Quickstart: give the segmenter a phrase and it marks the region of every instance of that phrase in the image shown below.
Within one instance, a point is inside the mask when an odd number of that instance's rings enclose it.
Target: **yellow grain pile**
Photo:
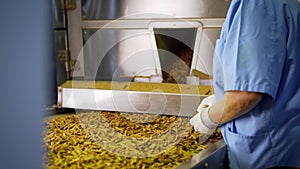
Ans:
[[[192,127],[189,123],[189,118],[160,115],[111,112],[101,112],[85,112],[74,114],[54,117],[45,120],[44,125],[44,144],[46,149],[45,156],[45,168],[139,168],[173,168],[190,159],[193,156],[207,147],[198,143],[197,139],[201,134],[194,131]],[[213,141],[220,139],[220,134],[216,135],[210,140]]]

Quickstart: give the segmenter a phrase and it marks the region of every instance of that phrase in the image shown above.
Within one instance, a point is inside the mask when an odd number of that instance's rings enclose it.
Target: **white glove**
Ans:
[[[218,125],[218,124],[212,121],[209,116],[208,112],[210,108],[214,103],[215,105],[215,97],[216,96],[212,95],[203,99],[203,100],[199,106],[198,105],[197,112],[198,112],[195,116],[190,119],[190,124],[193,125],[195,130],[205,134],[211,135]]]
[[[203,99],[199,106],[198,107],[197,111],[199,111],[200,108],[210,107],[215,104],[215,95],[211,95]]]

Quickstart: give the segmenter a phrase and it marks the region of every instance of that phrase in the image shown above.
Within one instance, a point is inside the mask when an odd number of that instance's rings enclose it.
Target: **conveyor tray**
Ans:
[[[222,139],[217,142],[213,144],[211,143],[208,144],[208,148],[195,155],[188,161],[177,167],[176,169],[227,169],[230,167],[229,166],[226,154],[226,145],[223,139]]]
[[[70,108],[92,110],[101,110],[125,112],[150,113],[183,116],[190,117],[195,114],[197,108],[203,98],[213,93],[213,90],[211,86],[201,86],[181,84],[161,83],[149,83],[127,82],[83,81],[67,81],[58,88],[58,106],[64,108]]]

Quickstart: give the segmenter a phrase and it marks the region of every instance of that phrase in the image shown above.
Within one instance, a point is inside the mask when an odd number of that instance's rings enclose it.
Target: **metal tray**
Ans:
[[[213,144],[209,143],[208,148],[202,151],[194,156],[188,161],[177,167],[176,169],[227,169],[230,167],[229,166],[226,154],[226,145],[223,139]]]

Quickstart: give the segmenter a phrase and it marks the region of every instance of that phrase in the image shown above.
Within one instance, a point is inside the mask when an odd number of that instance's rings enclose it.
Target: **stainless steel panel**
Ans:
[[[192,69],[196,69],[211,76],[212,76],[212,64],[216,39],[218,39],[219,35],[220,35],[221,27],[217,28],[209,29],[204,29],[202,33],[201,40],[199,41],[201,41],[198,53],[197,52],[197,57],[193,57]]]
[[[117,41],[119,36],[119,32],[115,30],[107,30],[100,32],[96,36],[92,37],[98,30],[83,30],[83,42],[85,45],[83,50],[84,58],[84,68],[85,73],[84,78],[92,80],[112,80],[114,73],[118,66],[117,57],[118,49],[116,46]]]
[[[114,77],[127,76],[131,77],[139,74],[136,67],[143,67],[139,65],[132,69],[124,69],[124,66],[120,66],[120,61],[124,61],[124,56],[129,54],[123,54],[124,51],[129,51],[129,48],[138,48],[144,42],[143,51],[147,48],[156,54],[158,49],[153,49],[153,46],[145,47],[154,41],[151,36],[150,41],[145,43],[146,38],[139,42],[135,41],[133,42],[138,45],[132,47],[130,40],[123,42],[118,39],[121,34],[112,34],[110,38],[104,39],[102,43],[94,44],[92,48],[101,47],[104,43],[108,43],[111,49],[105,53],[101,60],[103,61],[101,66],[95,61],[94,57],[90,57],[83,53],[82,29],[86,30],[91,29],[112,30],[127,30],[131,29],[138,30],[143,30],[147,33],[149,26],[154,22],[199,22],[203,29],[212,28],[221,28],[229,5],[222,0],[166,0],[162,1],[154,0],[91,0],[76,0],[77,9],[68,11],[68,20],[69,26],[68,30],[71,55],[71,59],[80,61],[80,69],[72,73],[73,77],[84,77],[90,79],[104,78],[104,80]],[[195,51],[194,53],[206,59],[212,60],[211,53],[211,45],[203,44],[202,43],[210,42],[204,39],[200,39],[195,42],[196,50],[206,50],[205,47],[210,45],[209,51]],[[140,53],[142,55],[148,55],[147,58],[154,58],[154,61],[150,61],[148,65],[149,69],[157,68],[156,73],[152,70],[146,73],[146,76],[159,75],[160,64],[157,56],[153,57],[150,51],[147,51],[146,54]],[[193,56],[192,69],[205,70],[209,73],[211,68],[196,61],[199,59]],[[117,37],[118,44],[113,44],[107,41],[115,42]],[[110,20],[122,17],[120,20]],[[133,55],[131,50],[132,58],[138,58]],[[124,55],[119,58],[115,55]],[[207,64],[211,64],[211,61],[207,61]],[[102,69],[99,74],[98,68]],[[150,60],[143,60],[144,63]],[[134,62],[139,64],[139,61]],[[122,68],[116,71],[117,68]],[[81,8],[81,2],[83,5]],[[140,49],[138,53],[142,51]],[[110,59],[104,59],[110,57]]]
[[[65,28],[65,17],[64,10],[62,10],[61,5],[61,0],[51,0],[52,6],[52,18],[53,28]]]
[[[126,12],[125,13],[126,7],[126,0],[82,0],[82,19],[85,20],[96,20],[111,19],[115,19],[124,16]]]
[[[83,88],[61,88],[59,94],[58,100],[62,102],[62,107],[67,108],[85,109],[92,110],[103,110],[125,112],[149,113],[158,114],[162,114],[182,116],[191,117],[195,113],[198,106],[201,100],[206,97],[205,95],[179,94],[172,93],[150,92],[125,91],[117,90],[86,89]]]
[[[181,22],[197,22],[201,23],[202,27],[205,28],[220,28],[224,22],[225,18],[211,18],[191,19],[183,19],[173,18],[167,19],[153,18],[151,19],[143,19],[125,20],[123,19],[111,21],[105,20],[83,20],[82,23],[82,28],[85,29],[136,29],[148,29],[150,24],[154,22],[172,22],[176,21]]]
[[[84,41],[85,43],[83,57],[84,55],[85,71],[85,79],[94,80],[118,80],[126,78],[132,78],[138,76],[154,76],[158,74],[157,69],[160,67],[158,62],[159,62],[155,55],[156,47],[153,47],[151,38],[152,34],[150,31],[146,30],[136,29],[138,30],[132,29],[128,30],[124,29],[120,30],[116,29],[106,29],[95,32],[95,30],[84,30]]]
[[[211,72],[211,66],[206,64],[211,64],[213,56],[214,42],[218,35],[224,20],[225,19],[205,19],[177,20],[165,19],[163,20],[120,20],[112,22],[96,21],[85,21],[82,26],[89,28],[83,30],[83,41],[84,45],[88,39],[101,27],[97,42],[98,43],[92,44],[96,41],[87,44],[84,49],[89,52],[82,55],[84,63],[85,79],[102,80],[111,80],[113,77],[115,80],[121,76],[125,77],[142,76],[148,76],[159,75],[162,73],[153,71],[146,73],[137,73],[142,66],[138,64],[128,64],[130,65],[123,64],[119,66],[122,61],[127,57],[135,53],[143,56],[140,58],[154,58],[154,60],[159,59],[158,52],[159,52],[174,58],[174,53],[156,49],[156,43],[154,37],[154,28],[156,31],[169,29],[170,31],[159,32],[180,40],[194,50],[194,55],[191,68],[199,70],[206,70],[202,72]],[[178,29],[176,28],[189,29],[197,28],[195,35],[192,37],[182,37],[180,34],[181,30],[176,33],[171,29]],[[140,61],[147,67],[154,67],[159,68],[155,71],[160,71],[161,69],[159,61],[149,61],[148,59]],[[133,34],[149,34],[150,38],[142,38],[142,41],[136,41],[139,39],[132,37]],[[152,51],[148,51],[144,54],[139,52],[147,48],[153,48]],[[122,40],[127,33],[125,32],[130,32],[131,36],[125,40]],[[95,51],[91,56],[91,50],[103,50],[101,51]],[[100,54],[98,53],[102,53],[102,58],[99,58]],[[141,63],[137,61],[131,63]],[[135,56],[131,56],[131,58],[136,58]],[[98,63],[100,59],[102,64]],[[75,41],[71,43],[79,43]],[[202,37],[202,32],[204,36]],[[207,61],[202,61],[206,59]]]
[[[226,145],[223,139],[213,144],[208,144],[208,148],[202,151],[194,156],[188,161],[177,167],[176,169],[229,169],[228,158],[227,160],[226,151]]]
[[[215,33],[215,29],[209,29],[202,31],[202,26],[201,22],[176,21],[168,21],[166,22],[153,22],[148,25],[147,29],[115,29],[87,30],[83,30],[84,50],[83,56],[84,58],[85,78],[91,80],[116,80],[125,77],[131,78],[139,76],[154,76],[161,75],[161,70],[168,71],[165,67],[160,65],[165,65],[177,59],[180,53],[186,49],[181,49],[179,43],[185,46],[194,50],[193,68],[200,70],[210,68],[210,65],[206,65],[211,63],[214,45],[212,41],[218,34]],[[202,61],[202,65],[195,64],[198,60]],[[160,36],[168,37],[167,40]],[[211,51],[210,55],[206,54]],[[174,43],[176,39],[178,43]],[[206,60],[203,64],[203,59]]]
[[[140,18],[174,18],[172,17],[181,18],[204,18],[202,17],[216,18],[225,17],[229,4],[221,0],[158,0],[82,0],[82,14],[83,12],[82,20],[98,20],[117,19],[121,17]]]

